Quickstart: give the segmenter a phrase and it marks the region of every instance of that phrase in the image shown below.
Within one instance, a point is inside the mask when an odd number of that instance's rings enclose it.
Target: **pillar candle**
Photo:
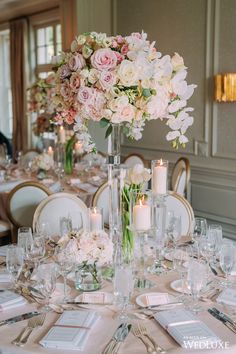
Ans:
[[[52,147],[50,145],[48,148],[47,154],[48,152],[48,154],[51,158],[53,161],[54,157],[54,152]]]
[[[76,155],[81,155],[83,152],[83,148],[82,143],[78,142],[76,142],[75,145],[75,151]]]
[[[154,166],[153,170],[152,183],[152,188],[154,193],[157,194],[166,194],[167,190],[167,166],[163,165],[162,158],[159,165]]]
[[[90,229],[91,231],[95,231],[102,230],[102,217],[101,213],[96,212],[96,210],[93,210],[95,211],[90,214]]]
[[[133,221],[134,227],[137,231],[141,231],[148,230],[151,228],[151,209],[149,205],[143,204],[142,205],[142,201],[140,199],[139,204],[135,205],[133,209]]]
[[[60,126],[59,131],[59,141],[61,144],[65,144],[66,140],[66,137],[65,130],[63,126]]]

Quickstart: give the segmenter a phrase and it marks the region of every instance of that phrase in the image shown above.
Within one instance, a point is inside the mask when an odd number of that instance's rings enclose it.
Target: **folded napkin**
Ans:
[[[52,348],[72,350],[83,350],[87,340],[92,328],[98,320],[99,316],[93,311],[65,311],[58,320],[49,331],[46,335],[40,342],[41,345],[47,348]]]
[[[56,182],[51,185],[50,186],[49,188],[52,192],[57,193],[55,192],[60,192],[62,189],[61,183],[59,181],[57,182]]]
[[[230,288],[226,288],[228,289],[224,289],[217,298],[216,301],[219,303],[223,303],[227,305],[234,306],[236,306],[236,289]]]
[[[160,325],[167,330],[170,335],[184,348],[188,349],[191,341],[192,347],[196,349],[201,347],[200,343],[205,343],[208,345],[211,343],[216,343],[220,340],[213,331],[206,326],[204,322],[201,321],[194,315],[189,311],[182,309],[176,310],[169,310],[160,312],[155,315],[155,318]]]
[[[10,310],[11,309],[21,306],[25,305],[27,302],[24,297],[23,297],[20,295],[8,290],[4,290],[6,291],[0,292],[0,311]]]
[[[87,192],[92,194],[96,192],[97,189],[98,188],[88,183],[80,183],[76,185],[78,186],[76,187],[78,187],[83,190]]]
[[[11,275],[10,275],[6,269],[2,270],[0,270],[0,283],[8,283],[12,281]]]
[[[72,178],[71,177],[70,182],[73,187],[73,185],[77,185],[82,182],[81,181],[79,178]]]

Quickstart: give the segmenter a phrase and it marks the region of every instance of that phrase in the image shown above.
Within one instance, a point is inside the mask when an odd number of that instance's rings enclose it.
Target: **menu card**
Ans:
[[[160,312],[155,315],[155,318],[160,325],[165,328],[172,337],[184,348],[189,349],[190,342],[194,345],[193,343],[214,343],[220,340],[211,329],[210,329],[201,321],[194,315],[189,311],[182,309],[176,310],[169,310]]]
[[[3,290],[5,291],[0,292],[0,311],[4,311],[7,310],[12,309],[19,306],[25,305],[27,302],[22,296],[13,292],[8,290]]]
[[[83,350],[86,343],[88,337],[91,332],[91,330],[99,318],[95,311],[65,311],[58,320],[49,331],[46,335],[40,342],[41,345],[47,348],[67,349],[74,350]]]
[[[170,301],[168,293],[153,293],[149,294],[145,294],[145,297],[144,302],[146,306],[152,306],[159,305],[168,304]]]

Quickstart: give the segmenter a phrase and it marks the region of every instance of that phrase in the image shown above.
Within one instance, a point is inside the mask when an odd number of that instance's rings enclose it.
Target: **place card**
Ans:
[[[65,311],[58,320],[49,331],[46,335],[40,342],[41,345],[47,348],[67,349],[74,350],[83,350],[91,330],[96,323],[99,318],[95,311]]]
[[[201,321],[193,314],[189,311],[182,309],[172,310],[163,311],[158,313],[154,316],[157,321],[162,327],[166,329],[171,336],[184,348],[188,345],[190,341],[197,343],[203,343],[216,342],[220,340],[211,329],[210,329]]]
[[[145,297],[146,302],[147,306],[159,305],[166,304],[170,302],[168,293],[157,293],[155,294],[146,294]]]
[[[3,311],[7,310],[20,306],[24,305],[28,302],[20,295],[15,293],[8,290],[4,290],[6,291],[0,292],[0,312]]]
[[[91,303],[99,303],[103,304],[105,302],[106,294],[103,292],[98,292],[96,293],[84,293],[82,294],[82,298],[81,302]]]

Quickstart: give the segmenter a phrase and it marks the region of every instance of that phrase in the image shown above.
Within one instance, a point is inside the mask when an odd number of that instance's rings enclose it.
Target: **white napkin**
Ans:
[[[0,283],[4,283],[8,282],[7,283],[11,282],[11,278],[12,280],[11,276],[5,268],[4,270],[0,270]]]
[[[21,306],[25,305],[27,302],[22,296],[11,291],[7,290],[6,291],[0,292],[0,311],[10,310],[11,309]]]
[[[78,186],[76,187],[78,187],[83,190],[87,192],[92,194],[96,192],[97,189],[98,188],[88,183],[80,183],[76,185]]]
[[[200,343],[204,343],[208,344],[210,343],[214,343],[220,340],[211,329],[210,329],[201,321],[189,311],[182,309],[176,310],[169,310],[160,312],[155,315],[155,319],[159,322],[161,326],[165,328],[172,337],[184,348],[189,349],[188,344],[189,346],[190,341],[195,349],[200,348]]]
[[[71,177],[70,182],[73,187],[73,185],[77,185],[82,182],[81,181],[79,178],[72,178]]]
[[[50,186],[49,188],[52,192],[57,193],[55,192],[60,192],[62,189],[62,187],[59,181],[57,182],[56,182],[51,185]]]
[[[72,350],[83,350],[88,337],[90,333],[92,328],[97,321],[99,317],[95,312],[91,311],[65,311],[60,317],[59,319],[46,335],[40,342],[41,345],[47,348],[69,349]]]
[[[228,288],[226,290],[225,288],[217,298],[216,300],[218,303],[222,303],[233,306],[236,306],[236,289]]]

